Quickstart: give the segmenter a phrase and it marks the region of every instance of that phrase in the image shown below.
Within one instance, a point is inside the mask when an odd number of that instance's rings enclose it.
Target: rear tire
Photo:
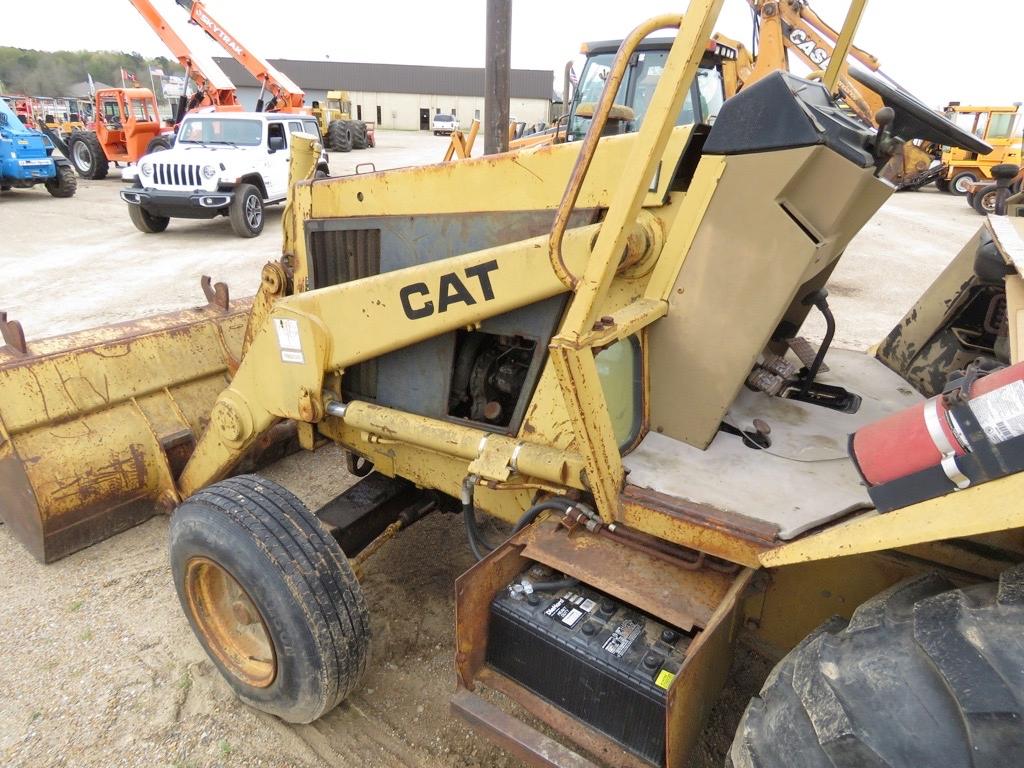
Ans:
[[[72,133],[68,143],[69,159],[79,176],[93,180],[99,180],[105,178],[109,171],[109,164],[102,147],[96,134],[89,131],[77,131]]]
[[[244,183],[237,186],[229,210],[229,217],[234,233],[240,237],[249,238],[258,236],[263,230],[265,215],[262,195],[259,189],[253,185]]]
[[[173,514],[170,526],[171,571],[181,604],[200,643],[242,702],[296,724],[312,722],[339,704],[357,685],[369,661],[370,628],[367,608],[358,583],[339,545],[296,497],[277,484],[254,475],[244,475],[216,483],[187,499]]]
[[[978,181],[977,175],[969,171],[964,171],[953,176],[949,183],[949,191],[956,195],[962,196],[967,194],[967,185],[974,182]]]
[[[969,196],[971,205],[975,211],[982,215],[995,214],[996,202],[998,194],[998,186],[994,183],[983,187],[976,192]]]
[[[152,234],[160,233],[166,230],[169,224],[170,218],[151,214],[146,211],[139,205],[131,204],[128,205],[130,219],[137,229],[143,233]]]
[[[57,174],[55,178],[46,181],[45,186],[48,192],[55,198],[68,198],[73,197],[77,189],[77,178],[74,171],[70,165],[58,164],[56,167]]]
[[[1024,741],[1024,565],[1003,573],[999,582],[958,590],[938,575],[928,574],[898,584],[860,606],[848,623],[836,617],[812,633],[773,670],[759,695],[747,705],[729,755],[728,765],[740,768],[833,768],[837,766],[974,768],[1019,765]]]
[[[949,180],[942,178],[937,178],[935,181],[935,185],[939,190],[939,191],[948,193],[950,190]]]
[[[328,127],[327,139],[328,147],[331,151],[344,152],[350,152],[353,146],[352,131],[348,121],[342,120],[335,120],[330,123]]]
[[[352,121],[352,148],[356,150],[366,149],[368,145],[366,128],[365,124],[359,121]]]

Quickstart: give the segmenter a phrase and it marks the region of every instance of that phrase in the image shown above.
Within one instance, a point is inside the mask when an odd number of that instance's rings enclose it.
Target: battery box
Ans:
[[[615,741],[628,751],[659,767],[665,763],[666,691],[682,665],[691,636],[665,624],[605,594],[581,584],[552,591],[523,592],[519,578],[497,594],[490,607],[490,623],[486,659],[492,667],[549,702]]]

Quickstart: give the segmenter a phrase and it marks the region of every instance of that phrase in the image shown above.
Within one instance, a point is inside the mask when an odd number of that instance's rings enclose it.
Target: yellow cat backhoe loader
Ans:
[[[685,766],[741,636],[784,658],[744,714],[729,757],[733,766],[1010,766],[1024,750],[1024,541],[1024,406],[1020,335],[1024,318],[1024,217],[993,218],[970,242],[875,351],[835,350],[826,284],[850,240],[895,190],[880,174],[905,137],[986,151],[987,147],[900,90],[882,87],[881,130],[869,130],[835,101],[838,65],[815,83],[777,71],[725,102],[713,124],[675,125],[723,0],[693,0],[686,14],[655,16],[624,38],[583,141],[460,162],[315,180],[315,138],[296,138],[282,258],[266,265],[252,305],[231,305],[212,288],[213,307],[58,342],[9,343],[1,369],[3,519],[43,541],[94,518],[118,526],[107,504],[134,511],[148,499],[176,507],[169,525],[174,584],[196,636],[242,701],[289,721],[309,723],[342,701],[370,663],[367,607],[351,564],[427,513],[460,512],[477,562],[456,584],[455,714],[526,762],[545,766]],[[282,424],[293,424],[303,449],[340,444],[360,482],[315,513],[275,482],[235,472]],[[641,40],[661,29],[678,29],[639,131],[603,137],[620,84]],[[488,542],[476,523],[479,512],[510,523],[507,539]],[[817,348],[799,335],[809,314],[822,314],[828,331]],[[855,0],[849,31],[864,8]]]

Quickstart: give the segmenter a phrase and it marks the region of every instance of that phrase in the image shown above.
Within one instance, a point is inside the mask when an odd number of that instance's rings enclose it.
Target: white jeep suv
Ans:
[[[270,113],[212,112],[187,115],[179,127],[173,148],[140,157],[135,184],[119,194],[128,205],[131,220],[139,230],[150,234],[165,231],[171,218],[201,219],[228,215],[234,232],[241,237],[256,237],[263,230],[265,205],[282,202],[287,194],[291,134],[300,132],[320,136],[316,120],[313,116]],[[316,174],[327,176],[327,155],[322,153]]]

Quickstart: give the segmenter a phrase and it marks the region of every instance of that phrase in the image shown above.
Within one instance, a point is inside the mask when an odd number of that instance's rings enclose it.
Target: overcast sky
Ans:
[[[419,0],[374,0],[365,3],[330,0],[206,0],[207,9],[245,44],[265,57],[482,67],[484,60],[485,0],[426,2]],[[1024,100],[1019,69],[1019,35],[1024,16],[1023,0],[871,0],[855,41],[879,58],[884,72],[934,107],[953,101],[1003,103]],[[149,56],[168,55],[164,46],[127,0],[50,0],[46,3],[0,1],[3,6],[0,45],[49,50],[103,49],[137,51]],[[512,57],[513,67],[561,71],[565,61],[577,53],[582,41],[619,38],[648,16],[685,8],[679,0],[586,1],[513,0]],[[749,45],[751,26],[746,0],[727,0],[716,29]],[[812,0],[811,6],[834,27],[841,26],[849,0]],[[186,12],[168,0],[152,0],[173,17],[182,18]]]

